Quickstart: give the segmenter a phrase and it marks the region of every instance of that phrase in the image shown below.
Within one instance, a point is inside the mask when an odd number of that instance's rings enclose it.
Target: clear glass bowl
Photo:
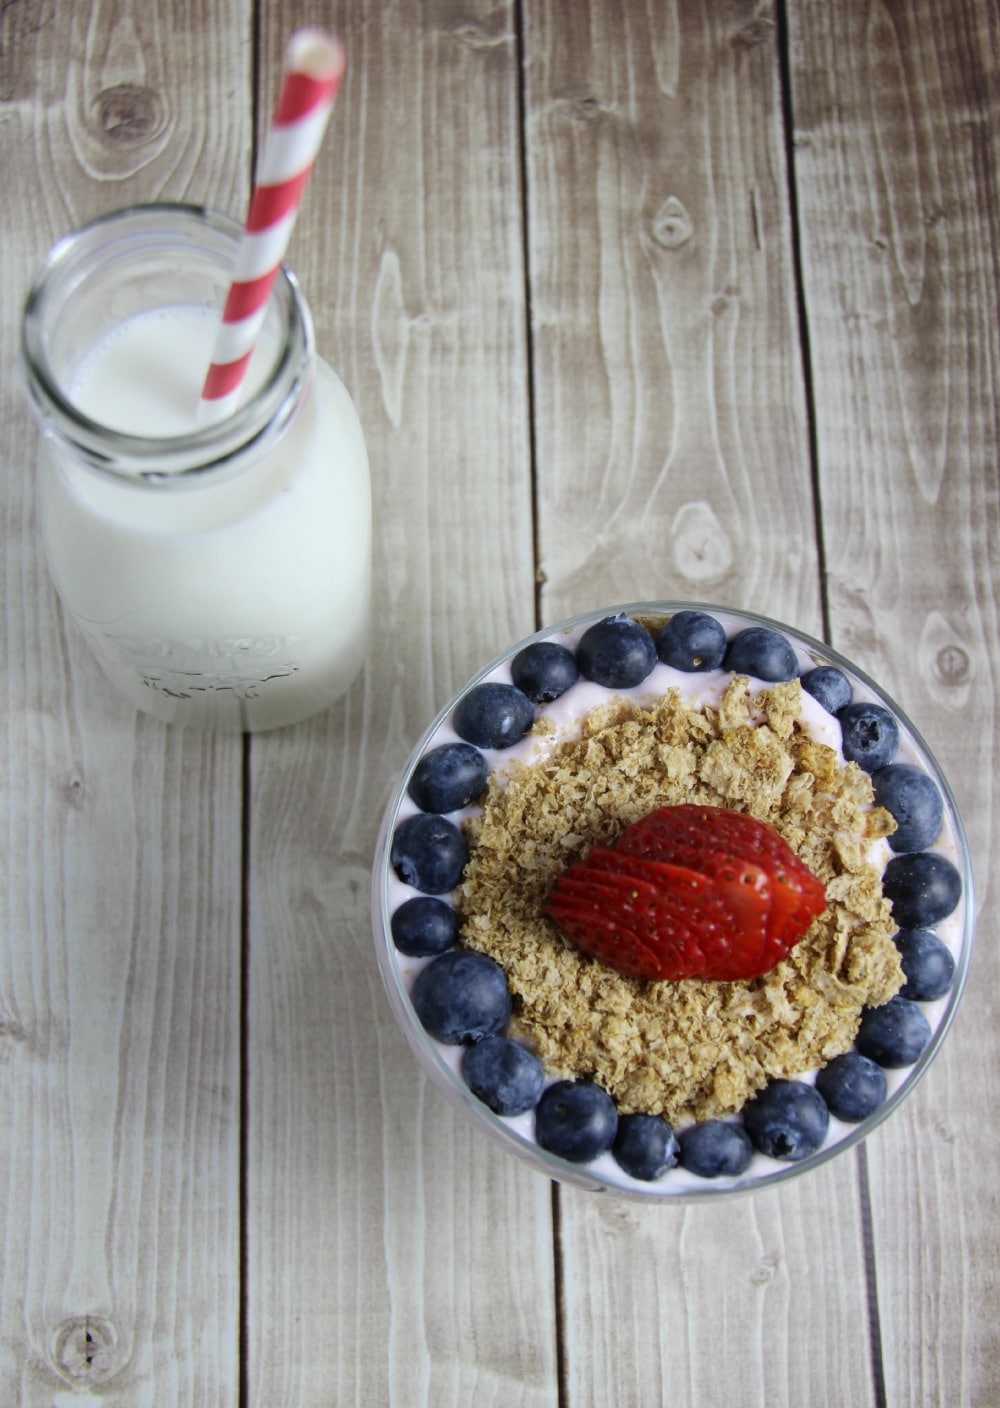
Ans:
[[[864,673],[827,646],[787,626],[752,613],[699,603],[653,601],[612,606],[580,615],[525,638],[484,666],[442,709],[419,740],[403,770],[383,816],[374,857],[372,900],[373,932],[379,966],[392,1009],[420,1066],[431,1081],[483,1132],[549,1178],[589,1189],[647,1201],[701,1201],[772,1185],[794,1178],[854,1146],[891,1114],[918,1082],[939,1050],[956,1011],[965,983],[972,949],[974,922],[973,880],[967,841],[951,790],[924,741],[896,704]],[[653,623],[686,609],[706,612],[723,622],[729,636],[745,627],[764,626],[781,632],[795,647],[801,672],[815,665],[831,665],[842,671],[851,682],[854,700],[883,704],[897,719],[901,737],[899,760],[914,762],[933,778],[944,802],[944,820],[938,840],[929,849],[941,851],[952,861],[961,879],[962,893],[954,912],[933,929],[950,949],[955,965],[952,985],[942,997],[920,1004],[931,1026],[931,1038],[912,1066],[886,1070],[888,1090],[884,1102],[859,1124],[844,1123],[831,1116],[825,1140],[816,1151],[793,1163],[755,1152],[747,1171],[737,1176],[700,1177],[677,1165],[650,1183],[626,1175],[609,1151],[584,1164],[550,1154],[534,1140],[534,1111],[510,1117],[498,1116],[471,1092],[460,1073],[465,1047],[445,1045],[428,1035],[414,1009],[410,993],[420,969],[433,959],[407,957],[396,949],[391,932],[392,913],[406,899],[420,893],[399,880],[390,858],[394,832],[403,819],[419,810],[407,792],[415,768],[428,749],[458,737],[450,723],[457,704],[475,685],[492,680],[511,682],[510,662],[527,644],[553,639],[572,647],[590,624],[621,613]],[[511,756],[507,750],[482,749],[491,769]],[[641,685],[634,691],[606,691],[642,696],[650,687]],[[460,824],[466,812],[452,813],[448,819]],[[816,1071],[797,1076],[811,1084]],[[536,706],[536,716],[549,706]],[[546,1084],[556,1078],[547,1072]]]

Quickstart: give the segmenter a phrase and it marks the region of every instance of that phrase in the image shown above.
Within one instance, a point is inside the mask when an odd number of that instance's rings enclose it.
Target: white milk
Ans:
[[[57,451],[39,477],[41,523],[51,574],[65,607],[89,641],[109,677],[139,707],[160,719],[232,731],[273,728],[309,716],[345,692],[359,672],[367,644],[371,543],[370,481],[366,448],[355,408],[339,378],[316,358],[313,378],[283,436],[236,474],[195,476],[192,483],[164,485],[107,476]],[[201,380],[209,363],[218,316],[205,308],[183,306],[139,312],[102,334],[79,362],[68,383],[68,399],[88,418],[119,433],[164,439],[192,433]],[[264,333],[247,391],[264,378],[272,352]]]

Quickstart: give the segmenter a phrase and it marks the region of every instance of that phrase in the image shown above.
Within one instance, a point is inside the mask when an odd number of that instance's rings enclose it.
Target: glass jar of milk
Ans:
[[[367,451],[355,407],[339,378],[315,355],[310,314],[294,277],[283,268],[275,283],[238,410],[217,424],[199,424],[198,405],[242,231],[228,218],[201,208],[161,204],[118,210],[66,237],[53,249],[26,303],[22,334],[22,365],[47,448],[38,474],[40,519],[48,565],[60,598],[111,679],[137,707],[164,721],[234,732],[274,728],[312,715],[346,692],[361,668],[368,638],[371,561],[371,493]]]

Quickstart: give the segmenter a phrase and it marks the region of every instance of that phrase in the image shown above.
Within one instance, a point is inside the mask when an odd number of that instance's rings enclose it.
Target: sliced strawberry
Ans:
[[[744,813],[707,806],[684,805],[659,809],[628,827],[613,847],[594,846],[586,857],[573,863],[554,885],[544,908],[572,943],[621,973],[653,979],[699,978],[728,981],[758,977],[784,958],[825,906],[825,888],[774,829]]]
[[[631,853],[653,858],[668,858],[717,877],[760,886],[762,876],[771,883],[771,916],[768,928],[773,935],[783,933],[786,918],[798,938],[804,921],[805,927],[825,906],[824,887],[775,829],[748,814],[710,806],[682,805],[657,809],[629,827],[617,843]]]
[[[600,961],[629,976],[647,977],[660,970],[665,961],[686,976],[693,976],[703,962],[700,933],[690,923],[690,911],[654,881],[616,872],[611,867],[586,873],[582,867],[571,867],[560,883],[559,924],[568,938]]]

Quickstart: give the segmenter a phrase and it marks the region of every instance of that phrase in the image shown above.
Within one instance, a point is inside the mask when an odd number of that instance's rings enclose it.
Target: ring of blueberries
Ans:
[[[461,1073],[470,1091],[498,1116],[533,1112],[537,1145],[571,1163],[586,1164],[609,1151],[627,1176],[651,1184],[677,1165],[703,1179],[745,1174],[756,1151],[779,1161],[798,1162],[820,1149],[827,1135],[830,1117],[852,1125],[867,1119],[887,1098],[886,1070],[911,1067],[933,1035],[922,1004],[945,996],[955,980],[955,961],[933,926],[952,913],[961,898],[962,880],[955,866],[932,847],[943,825],[943,799],[934,781],[919,768],[894,760],[901,736],[896,719],[883,705],[854,698],[849,677],[832,665],[819,665],[801,673],[794,647],[780,631],[763,625],[745,627],[728,638],[722,623],[708,613],[686,608],[669,617],[654,634],[623,612],[588,626],[574,650],[551,640],[526,645],[511,661],[512,684],[493,681],[474,685],[460,698],[451,721],[461,740],[427,750],[412,772],[407,792],[420,810],[395,827],[389,860],[399,879],[421,893],[404,901],[391,916],[392,941],[402,954],[432,960],[418,973],[410,998],[427,1034],[442,1043],[464,1046]],[[659,661],[689,673],[720,668],[773,684],[799,677],[803,688],[841,723],[843,754],[870,773],[876,801],[897,820],[882,886],[900,930],[895,937],[904,975],[903,989],[882,1007],[865,1009],[853,1049],[826,1064],[814,1082],[776,1078],[747,1103],[738,1118],[707,1119],[675,1132],[659,1114],[621,1114],[601,1086],[584,1078],[547,1083],[542,1065],[527,1046],[506,1035],[512,1004],[503,969],[492,958],[462,947],[458,917],[444,896],[458,885],[469,854],[465,837],[448,815],[475,802],[486,788],[490,768],[481,749],[505,749],[517,743],[533,725],[536,709],[566,693],[581,677],[615,691],[640,685]]]

